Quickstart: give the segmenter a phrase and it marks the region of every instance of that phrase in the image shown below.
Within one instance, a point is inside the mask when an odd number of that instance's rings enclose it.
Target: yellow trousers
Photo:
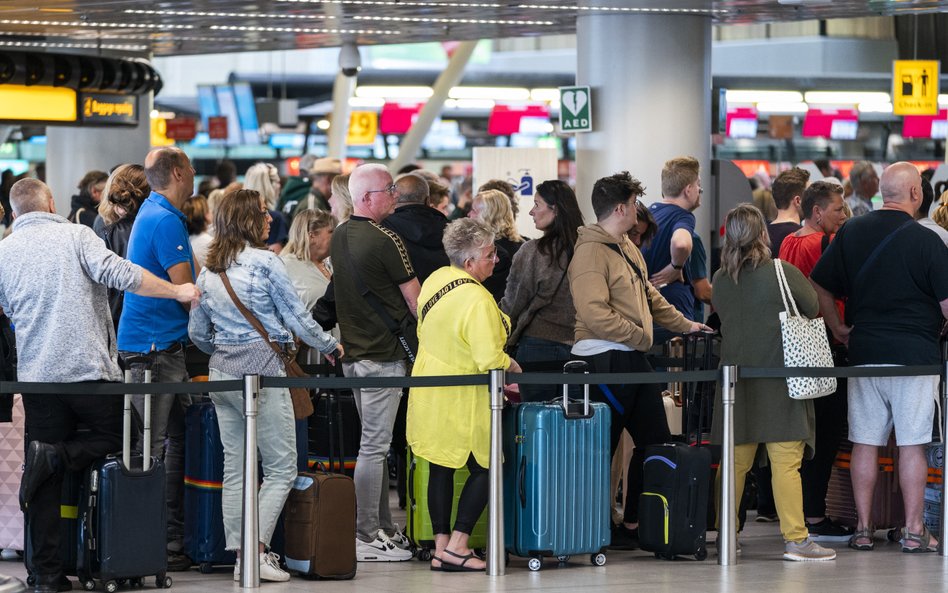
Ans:
[[[765,443],[771,469],[774,501],[780,523],[780,529],[785,541],[802,541],[808,537],[803,510],[801,477],[799,472],[801,465],[805,446],[803,441],[786,441]],[[735,446],[735,506],[735,521],[744,487],[746,474],[752,467],[758,447],[758,443],[748,443]],[[721,470],[717,473],[715,494],[716,508],[720,510]]]

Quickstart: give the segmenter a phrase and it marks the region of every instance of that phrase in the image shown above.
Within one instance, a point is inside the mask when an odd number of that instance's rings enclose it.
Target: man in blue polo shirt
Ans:
[[[187,154],[175,147],[153,149],[145,158],[145,174],[152,191],[139,210],[130,235],[127,258],[159,277],[177,285],[194,282],[196,271],[182,208],[193,192],[194,172]],[[172,301],[126,293],[117,336],[118,347],[123,358],[146,355],[150,360],[153,382],[187,381],[183,347],[187,340],[189,307]],[[187,570],[192,563],[183,552],[184,522],[183,496],[184,412],[191,398],[183,394],[157,394],[153,400],[151,419],[152,435],[151,454],[164,457],[167,479],[168,529],[168,570]],[[143,396],[133,396],[133,402],[139,418],[143,417]],[[144,365],[132,364],[136,381],[143,381]]]
[[[694,157],[678,157],[665,162],[661,175],[663,200],[648,206],[658,226],[658,231],[649,246],[643,252],[652,285],[660,290],[662,296],[689,320],[695,321],[695,297],[690,286],[690,278],[686,277],[684,269],[692,253],[696,222],[692,212],[699,207],[702,193],[699,162]],[[663,328],[655,326],[654,344],[658,345],[667,341],[675,335]]]

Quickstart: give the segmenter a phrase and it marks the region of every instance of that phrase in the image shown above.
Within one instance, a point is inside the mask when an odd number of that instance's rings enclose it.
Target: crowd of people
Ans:
[[[9,187],[13,234],[0,243],[0,306],[16,327],[21,381],[121,381],[120,363],[141,382],[148,367],[157,382],[187,381],[186,357],[192,345],[207,355],[210,379],[231,379],[247,373],[286,375],[280,352],[291,352],[299,341],[322,353],[349,377],[434,376],[506,371],[558,371],[570,359],[585,360],[594,373],[651,372],[650,351],[682,333],[709,332],[704,307],[712,306],[721,334],[721,364],[782,367],[780,275],[803,316],[825,318],[837,365],[870,366],[939,363],[938,331],[948,314],[948,270],[938,264],[946,254],[948,197],[928,216],[935,194],[913,165],[896,162],[881,173],[861,162],[851,169],[849,198],[837,177],[811,181],[803,168],[787,169],[724,219],[720,264],[714,276],[693,214],[702,201],[701,164],[692,157],[671,158],[662,168],[660,193],[645,206],[646,187],[627,171],[601,178],[587,191],[596,222],[585,221],[573,188],[558,179],[537,184],[530,213],[536,230],[528,240],[516,228],[518,198],[509,183],[493,179],[475,190],[469,179],[454,186],[440,174],[413,167],[394,176],[381,164],[363,164],[344,175],[339,159],[305,157],[303,175],[282,179],[273,164],[253,164],[240,182],[233,167],[220,166],[216,181],[195,187],[195,172],[186,153],[174,147],[153,149],[141,165],[130,163],[84,176],[68,219],[58,215],[48,186],[28,177]],[[831,561],[837,553],[818,541],[845,541],[857,551],[874,547],[871,512],[877,454],[894,427],[905,510],[903,552],[932,551],[938,544],[922,523],[922,502],[938,377],[891,377],[842,380],[835,394],[816,400],[792,400],[782,379],[740,379],[735,410],[737,492],[753,467],[761,487],[761,517],[769,483],[788,561]],[[468,537],[487,504],[488,392],[481,387],[411,389],[365,387],[352,390],[362,427],[354,476],[357,513],[355,546],[358,561],[400,561],[412,558],[410,542],[392,521],[387,455],[406,446],[431,464],[428,496],[435,543],[430,569],[453,572],[484,571],[485,563],[468,546]],[[27,395],[23,399],[31,439],[20,494],[32,540],[37,593],[64,590],[57,512],[62,475],[119,448],[121,407],[113,397]],[[297,470],[297,428],[289,390],[266,387],[259,398],[258,435],[264,478],[259,494],[261,579],[282,582],[290,578],[268,546]],[[612,529],[612,548],[635,550],[645,448],[671,440],[660,384],[614,385],[592,388],[593,398],[610,406],[613,454],[626,430],[635,441],[622,514]],[[183,492],[184,413],[192,399],[183,394],[158,394],[151,408],[152,449],[166,464],[168,570],[185,570]],[[212,392],[225,454],[223,503],[226,549],[239,550],[244,416],[240,392]],[[853,448],[852,472],[858,523],[851,529],[827,517],[825,500],[830,473],[847,421]],[[524,384],[518,388],[523,401],[549,401],[551,387]],[[470,472],[451,522],[454,472],[465,466]],[[137,395],[133,402],[140,425],[145,402]],[[720,418],[714,417],[712,441],[720,441]],[[871,199],[881,188],[882,206],[874,211]],[[75,432],[77,421],[91,426],[91,432]]]

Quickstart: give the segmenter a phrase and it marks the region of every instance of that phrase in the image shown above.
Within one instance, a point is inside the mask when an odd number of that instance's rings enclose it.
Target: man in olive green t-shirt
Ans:
[[[406,249],[398,234],[377,224],[394,211],[396,201],[394,180],[383,165],[371,164],[357,167],[348,179],[353,205],[353,216],[336,229],[332,237],[331,254],[335,269],[333,278],[338,321],[347,358],[343,365],[345,375],[351,377],[405,376],[406,372],[406,353],[400,342],[360,292],[357,276],[376,297],[392,319],[412,332],[415,325],[408,323],[416,314],[419,286]],[[392,440],[393,428],[402,390],[398,388],[362,388],[353,390],[362,425],[360,448],[354,476],[357,500],[357,530],[356,549],[358,561],[401,561],[411,559],[408,540],[394,528],[388,502],[388,476],[385,460]]]

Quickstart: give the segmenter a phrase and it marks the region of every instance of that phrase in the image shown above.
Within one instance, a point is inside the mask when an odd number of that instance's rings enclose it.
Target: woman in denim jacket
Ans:
[[[271,341],[285,345],[292,344],[294,333],[311,346],[328,355],[343,356],[343,347],[331,335],[322,331],[304,307],[287,275],[283,261],[265,246],[271,219],[263,198],[255,190],[238,190],[224,197],[215,213],[216,235],[209,248],[205,268],[196,281],[201,290],[200,305],[191,311],[189,329],[190,338],[203,351],[211,355],[209,366],[211,381],[236,379],[247,373],[282,377],[285,372],[274,352],[236,307],[223,284],[219,272],[225,272],[237,296],[266,329]],[[264,480],[259,492],[260,579],[271,581],[287,581],[290,575],[279,568],[278,556],[265,550],[297,472],[294,413],[289,392],[286,388],[262,388],[259,396],[258,445],[261,454]],[[211,392],[210,397],[215,405],[225,455],[222,504],[227,549],[237,551],[240,545],[243,447],[245,426],[242,392]],[[233,578],[239,579],[239,557]]]

